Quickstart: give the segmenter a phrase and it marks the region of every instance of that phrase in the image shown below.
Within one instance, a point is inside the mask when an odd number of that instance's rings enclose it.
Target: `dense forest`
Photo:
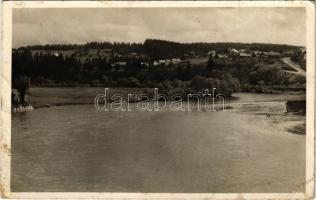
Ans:
[[[254,51],[255,50],[270,52],[269,51],[281,52],[285,50],[295,50],[299,47],[287,45],[274,44],[246,43],[178,43],[169,41],[159,40],[147,39],[144,43],[143,47],[146,53],[155,59],[163,58],[182,57],[186,54],[191,54],[192,52],[196,55],[206,55],[209,50],[214,50],[220,53],[227,53],[229,48],[242,49]]]

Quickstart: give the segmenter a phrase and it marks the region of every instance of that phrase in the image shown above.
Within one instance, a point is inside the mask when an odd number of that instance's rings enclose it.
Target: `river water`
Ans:
[[[226,111],[208,112],[177,112],[168,110],[159,112],[143,112],[134,110],[130,112],[101,112],[96,110],[93,105],[84,105],[62,106],[37,109],[31,112],[12,114],[12,168],[11,191],[16,192],[83,192],[188,192],[192,193],[223,192],[303,192],[305,179],[305,136],[293,134],[287,131],[286,127],[288,122],[293,124],[293,119],[282,115],[286,112],[284,97],[275,95],[265,96],[250,94],[244,95],[240,94],[240,99],[233,103],[265,101],[259,105],[254,103],[236,106]],[[263,112],[275,112],[275,117],[271,119],[264,115],[253,112],[254,108]]]

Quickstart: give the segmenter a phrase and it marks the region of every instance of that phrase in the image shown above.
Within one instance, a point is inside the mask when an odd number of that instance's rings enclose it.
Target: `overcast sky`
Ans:
[[[77,8],[60,9],[44,8],[40,9],[14,9],[13,14],[13,47],[38,44],[73,43],[83,43],[91,41],[143,42],[146,38],[157,39],[163,39],[180,42],[241,42],[248,43],[252,42],[288,44],[305,46],[305,32],[306,28],[304,8],[91,8],[87,9]]]

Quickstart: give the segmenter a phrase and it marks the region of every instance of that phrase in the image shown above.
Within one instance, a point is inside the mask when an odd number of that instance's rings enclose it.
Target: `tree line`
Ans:
[[[20,47],[19,49],[40,50],[65,50],[88,49],[111,49],[115,52],[120,52],[129,53],[133,52],[138,53],[144,53],[142,54],[150,55],[152,59],[168,58],[175,57],[183,57],[184,54],[189,54],[193,52],[198,55],[205,54],[210,50],[215,50],[219,52],[227,52],[228,48],[244,49],[253,50],[268,51],[272,51],[281,52],[287,50],[296,50],[300,47],[295,46],[280,44],[249,43],[229,43],[225,42],[211,43],[202,42],[196,43],[181,43],[170,41],[155,39],[147,39],[142,43],[115,42],[90,42],[83,44],[57,44],[37,45],[33,45],[24,47]]]
[[[148,39],[143,44],[129,43],[92,42],[82,45],[75,44],[71,45],[64,44],[54,45],[30,46],[12,50],[12,76],[13,82],[21,79],[20,76],[28,77],[32,86],[74,86],[85,85],[89,86],[130,87],[142,87],[147,88],[158,87],[170,94],[174,89],[183,93],[195,91],[200,91],[203,86],[209,88],[214,87],[221,88],[219,91],[229,96],[240,89],[239,80],[244,84],[263,84],[267,85],[283,83],[279,77],[280,73],[276,73],[278,70],[255,67],[257,62],[254,58],[239,59],[231,61],[228,59],[214,61],[211,56],[207,63],[202,63],[197,66],[189,61],[178,64],[172,64],[169,66],[153,66],[152,61],[161,58],[174,58],[183,56],[186,54],[194,54],[199,55],[206,54],[211,49],[217,50],[218,52],[225,51],[229,48],[245,49],[270,50],[277,51],[286,50],[299,47],[285,45],[265,44],[219,43],[180,43],[169,41]],[[92,57],[86,56],[83,60],[75,54],[67,55],[63,55],[63,53],[54,54],[49,50],[76,50],[81,48],[90,49],[110,49],[115,52],[145,54],[146,58],[139,56],[120,59],[114,56],[106,57]],[[46,53],[38,52],[32,55],[32,50],[42,50]],[[122,65],[115,65],[120,61],[125,61]]]
[[[180,94],[184,96],[189,92],[199,92],[204,86],[210,89],[214,86],[222,89],[217,90],[229,96],[239,88],[239,82],[227,73],[214,70],[215,63],[211,60],[198,68],[192,68],[190,61],[184,62],[180,64],[172,64],[169,66],[163,66],[143,65],[143,58],[131,58],[126,61],[126,65],[122,66],[113,66],[111,59],[101,58],[88,58],[83,62],[74,56],[63,56],[62,54],[56,55],[48,53],[47,54],[37,53],[33,56],[30,49],[25,49],[18,51],[13,51],[12,58],[12,69],[13,81],[20,80],[20,77],[28,77],[32,86],[81,86],[79,85],[106,87],[136,87],[149,88],[158,87],[167,94],[171,94],[175,91],[181,92]],[[203,79],[207,82],[209,84],[203,84]]]

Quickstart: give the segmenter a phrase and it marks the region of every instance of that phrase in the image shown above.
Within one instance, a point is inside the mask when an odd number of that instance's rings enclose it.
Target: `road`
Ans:
[[[294,69],[296,71],[283,70],[289,73],[300,75],[306,77],[306,71],[305,71],[297,64],[291,61],[289,57],[284,58],[280,59],[286,64]]]

